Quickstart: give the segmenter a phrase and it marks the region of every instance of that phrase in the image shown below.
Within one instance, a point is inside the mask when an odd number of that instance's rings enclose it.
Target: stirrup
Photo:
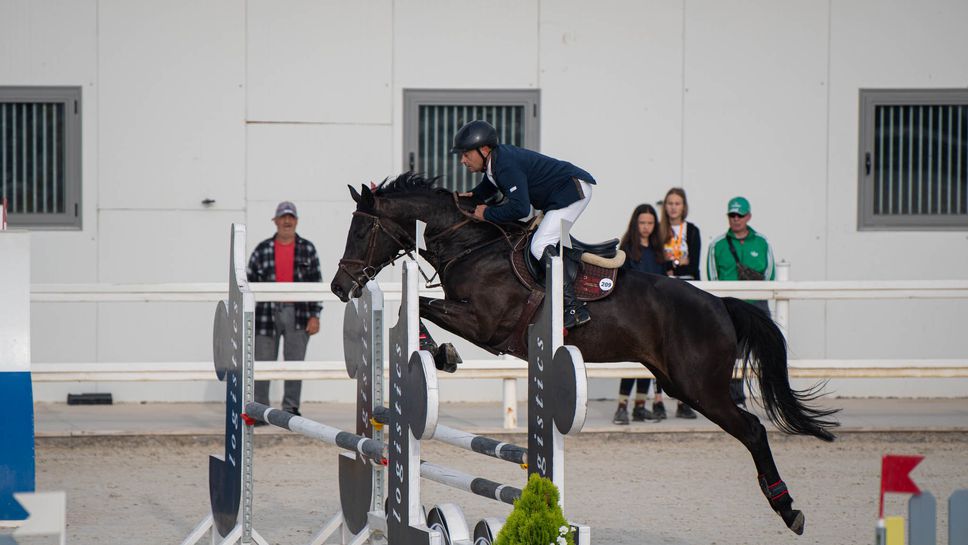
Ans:
[[[586,324],[591,321],[591,317],[585,305],[581,304],[575,313],[576,325],[579,326]]]
[[[564,311],[563,325],[565,329],[570,329],[584,325],[591,321],[591,318],[583,304],[574,309],[569,309],[567,307]]]

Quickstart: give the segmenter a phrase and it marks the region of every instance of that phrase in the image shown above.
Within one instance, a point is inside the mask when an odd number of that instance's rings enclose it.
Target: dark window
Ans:
[[[460,164],[458,156],[450,153],[454,134],[464,123],[478,119],[486,120],[497,128],[500,142],[536,150],[538,146],[538,92],[501,90],[489,91],[473,90],[449,91],[427,90],[404,90],[404,169],[442,177],[440,185],[453,190],[468,191],[480,182],[480,174],[472,175]]]
[[[968,90],[879,91],[863,90],[861,96],[860,227],[879,229],[968,229]]]
[[[7,202],[8,222],[11,227],[80,227],[80,88],[22,87],[0,87],[0,198]]]

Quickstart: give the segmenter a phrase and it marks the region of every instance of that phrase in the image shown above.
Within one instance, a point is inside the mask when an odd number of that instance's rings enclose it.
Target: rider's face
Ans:
[[[472,173],[483,172],[485,167],[485,158],[490,152],[490,148],[486,146],[479,150],[475,149],[466,151],[461,154],[460,162],[464,166]]]

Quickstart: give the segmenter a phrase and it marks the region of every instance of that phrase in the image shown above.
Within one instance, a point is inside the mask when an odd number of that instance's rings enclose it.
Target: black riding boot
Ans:
[[[428,351],[433,355],[435,366],[438,370],[450,373],[455,373],[457,365],[463,362],[458,353],[451,343],[445,343],[438,346],[421,320],[419,323],[419,349]]]
[[[568,322],[569,316],[573,316],[574,323],[572,327],[566,324],[565,327],[569,329],[574,326],[581,326],[591,321],[591,317],[584,302],[578,300],[575,290],[575,284],[580,268],[581,252],[570,248],[564,248],[563,270],[564,274],[563,299],[565,317],[565,321]]]
[[[574,283],[577,278],[580,256],[580,252],[565,248],[565,256],[562,260],[563,268],[563,305],[564,315],[563,326],[568,329],[585,324],[591,319],[584,304],[576,298]],[[547,246],[542,256],[542,265],[546,265],[553,255],[557,255],[557,249],[553,246]]]

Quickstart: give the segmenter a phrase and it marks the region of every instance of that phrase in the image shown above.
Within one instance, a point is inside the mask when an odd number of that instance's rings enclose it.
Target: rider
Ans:
[[[509,222],[525,218],[530,214],[531,206],[544,212],[544,218],[533,237],[530,249],[531,254],[544,264],[554,254],[556,246],[560,241],[562,219],[574,223],[590,202],[595,181],[588,172],[571,164],[529,150],[506,144],[499,144],[496,129],[486,121],[476,120],[463,125],[455,135],[452,153],[460,154],[460,161],[471,173],[483,172],[482,181],[470,192],[459,195],[472,197],[481,202],[493,196],[499,188],[507,200],[499,206],[478,205],[473,213],[477,219],[498,223]],[[587,323],[591,318],[584,304],[576,299],[574,284],[578,271],[581,252],[564,248],[564,327],[569,328]]]

